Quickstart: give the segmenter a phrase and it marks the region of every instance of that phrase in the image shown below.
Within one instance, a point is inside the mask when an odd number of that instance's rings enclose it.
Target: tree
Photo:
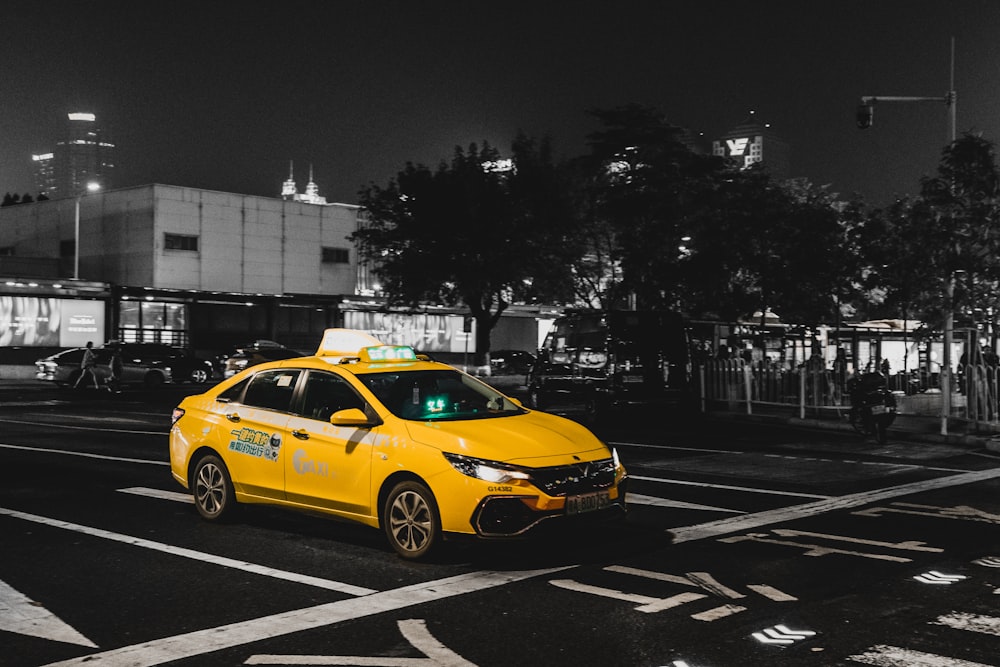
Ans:
[[[576,272],[604,290],[600,300],[605,306],[621,306],[632,300],[641,308],[677,308],[683,301],[679,272],[685,239],[690,236],[689,217],[699,192],[726,166],[720,159],[695,153],[684,141],[686,134],[655,109],[635,104],[607,110],[591,111],[604,127],[588,136],[591,153],[579,161],[583,172],[588,175],[585,223],[584,228],[591,245],[591,252],[583,257],[594,260],[587,269]],[[605,272],[602,284],[594,272],[601,270]]]
[[[384,187],[372,184],[359,193],[367,222],[352,236],[363,258],[380,277],[390,304],[414,307],[427,302],[466,306],[476,322],[476,364],[487,363],[491,332],[507,307],[514,301],[560,299],[572,294],[567,260],[575,246],[574,220],[567,192],[547,139],[539,142],[520,134],[512,145],[512,169],[498,169],[500,154],[491,145],[456,147],[450,163],[442,162],[436,170],[411,162]]]
[[[7,206],[11,206],[20,203],[20,196],[16,194],[12,194],[8,192],[6,193],[0,206],[6,207]]]
[[[947,313],[956,312],[972,319],[982,319],[974,312],[996,314],[1000,308],[1000,176],[992,143],[978,136],[966,134],[944,149],[936,176],[922,179],[920,197],[900,201],[885,211],[873,212],[864,235],[872,241],[867,245],[868,285],[883,292],[886,310],[912,310],[915,315],[937,328],[942,326]]]

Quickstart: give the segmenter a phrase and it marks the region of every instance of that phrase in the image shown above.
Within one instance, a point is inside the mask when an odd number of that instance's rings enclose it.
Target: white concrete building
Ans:
[[[357,205],[337,204],[319,205],[286,200],[156,184],[0,208],[0,276],[13,278],[0,284],[0,296],[81,299],[74,284],[106,283],[107,337],[172,343],[204,349],[260,338],[276,338],[293,345],[297,336],[311,342],[318,331],[337,322],[339,300],[359,293],[358,254],[348,237],[358,228],[360,209]],[[85,298],[102,299],[91,290]],[[77,256],[77,215],[80,251]]]

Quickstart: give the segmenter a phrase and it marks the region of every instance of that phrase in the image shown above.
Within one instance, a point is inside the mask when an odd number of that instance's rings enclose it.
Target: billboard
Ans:
[[[99,345],[105,341],[105,306],[103,301],[66,299],[29,296],[0,296],[0,347],[78,347],[90,340]]]

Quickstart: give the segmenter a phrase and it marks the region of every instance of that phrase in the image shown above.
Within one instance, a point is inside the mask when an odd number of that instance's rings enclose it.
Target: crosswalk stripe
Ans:
[[[992,667],[991,665],[963,660],[952,657],[948,657],[886,645],[876,645],[863,654],[848,656],[851,661],[878,667]]]
[[[955,629],[969,631],[997,636],[1000,636],[1000,618],[969,613],[964,613],[954,612],[954,613],[942,616],[930,623],[945,626]]]

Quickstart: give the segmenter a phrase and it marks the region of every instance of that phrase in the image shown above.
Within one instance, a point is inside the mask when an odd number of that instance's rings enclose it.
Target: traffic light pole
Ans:
[[[949,111],[950,141],[953,145],[956,140],[956,93],[954,88],[955,70],[954,66],[955,56],[954,37],[951,41],[950,90],[942,97],[874,96],[862,96],[857,112],[857,124],[860,129],[866,129],[872,126],[874,106],[877,102],[945,102]],[[944,326],[944,344],[941,377],[942,402],[940,434],[948,435],[948,422],[951,406],[951,386],[952,378],[951,363],[954,321],[953,315],[954,283],[955,279],[954,272],[950,271],[946,288],[946,310]]]

